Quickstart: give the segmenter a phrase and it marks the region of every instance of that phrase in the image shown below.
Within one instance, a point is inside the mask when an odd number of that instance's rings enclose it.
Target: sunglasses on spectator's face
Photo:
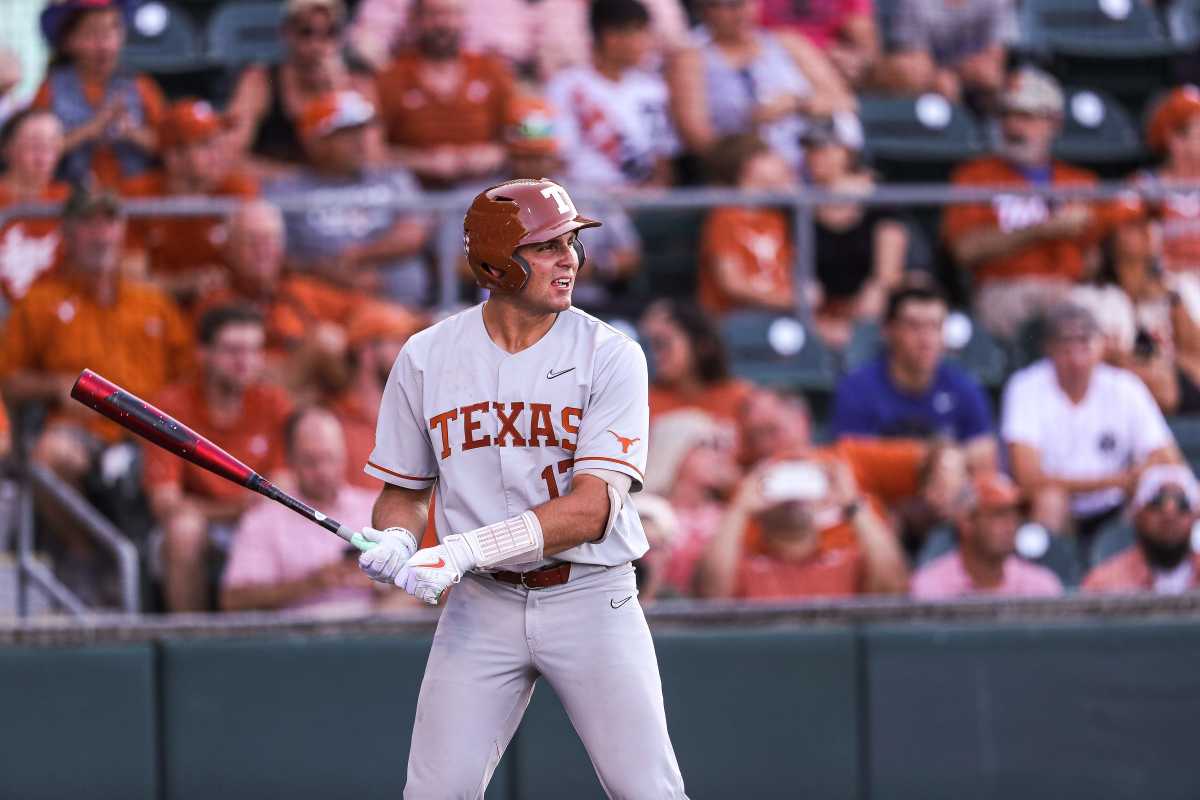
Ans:
[[[1168,500],[1173,500],[1176,507],[1181,513],[1188,513],[1191,509],[1191,505],[1188,498],[1184,493],[1176,491],[1164,490],[1157,494],[1146,503],[1146,507],[1150,508],[1157,511],[1163,509]]]
[[[295,36],[302,39],[317,39],[330,40],[337,39],[341,33],[341,28],[338,26],[334,26],[323,28],[305,25],[295,27],[292,29]]]

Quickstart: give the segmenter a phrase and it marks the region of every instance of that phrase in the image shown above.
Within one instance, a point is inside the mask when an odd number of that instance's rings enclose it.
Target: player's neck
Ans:
[[[503,296],[493,296],[485,302],[482,311],[485,328],[489,336],[498,347],[508,353],[517,353],[530,347],[540,340],[550,329],[558,316],[557,312],[549,312],[526,308]]]

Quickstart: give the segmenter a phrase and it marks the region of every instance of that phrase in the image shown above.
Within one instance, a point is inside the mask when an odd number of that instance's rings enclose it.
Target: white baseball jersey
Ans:
[[[638,344],[610,326],[573,307],[559,314],[550,330],[532,346],[513,354],[498,348],[485,329],[481,304],[448,318],[410,338],[393,367],[382,398],[375,446],[364,472],[386,482],[413,490],[435,486],[435,521],[439,538],[508,519],[569,490],[575,468],[609,469],[629,476],[633,492],[641,489],[646,460],[648,427],[648,377],[645,357]],[[555,554],[554,560],[614,566],[639,558],[648,549],[645,535],[633,505],[626,502],[605,538]]]
[[[651,177],[658,159],[671,158],[679,152],[679,143],[668,113],[669,91],[663,79],[654,73],[638,69],[627,70],[616,83],[589,67],[573,67],[557,74],[548,84],[546,96],[558,112],[555,126],[561,138],[562,150],[568,157],[568,171],[572,180],[591,186],[607,186],[640,183]]]

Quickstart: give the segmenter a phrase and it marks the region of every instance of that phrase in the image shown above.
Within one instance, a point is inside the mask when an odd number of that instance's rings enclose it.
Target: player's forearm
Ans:
[[[407,489],[386,483],[374,506],[372,516],[372,527],[381,530],[391,527],[401,527],[410,531],[419,542],[425,530],[432,487],[420,490]]]
[[[570,492],[532,509],[542,527],[543,541],[543,555],[550,556],[581,544],[599,539],[604,533],[609,514],[609,499],[607,485],[601,478],[585,475],[575,477]]]

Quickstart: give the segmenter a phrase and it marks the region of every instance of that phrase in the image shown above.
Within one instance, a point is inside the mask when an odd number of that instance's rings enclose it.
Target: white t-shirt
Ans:
[[[1074,405],[1061,389],[1051,361],[1044,359],[1015,373],[1006,386],[1003,399],[1002,437],[1008,442],[1025,444],[1039,450],[1042,470],[1050,476],[1066,479],[1091,479],[1111,476],[1141,461],[1151,452],[1172,443],[1172,436],[1160,411],[1144,384],[1133,373],[1103,364],[1096,366],[1082,402]],[[1079,517],[1105,512],[1124,501],[1123,490],[1115,488],[1074,495],[1071,502],[1072,513]]]
[[[651,72],[638,69],[627,70],[617,82],[611,81],[590,67],[571,67],[555,75],[547,85],[546,96],[557,112],[556,125],[570,181],[594,187],[630,185],[644,182],[651,177],[657,160],[674,157],[679,151],[679,142],[668,113],[669,93],[663,78]]]
[[[494,344],[483,323],[482,303],[448,318],[410,338],[394,364],[382,397],[375,446],[364,472],[386,482],[415,490],[435,485],[435,519],[439,537],[463,532],[515,516],[569,490],[575,467],[614,470],[630,477],[634,493],[641,489],[645,467],[649,421],[647,365],[640,345],[610,326],[573,307],[559,314],[550,330],[535,344],[517,353],[508,353]],[[555,555],[553,560],[613,566],[641,557],[648,548],[645,535],[633,504],[625,502],[611,530],[601,541],[583,544]]]

